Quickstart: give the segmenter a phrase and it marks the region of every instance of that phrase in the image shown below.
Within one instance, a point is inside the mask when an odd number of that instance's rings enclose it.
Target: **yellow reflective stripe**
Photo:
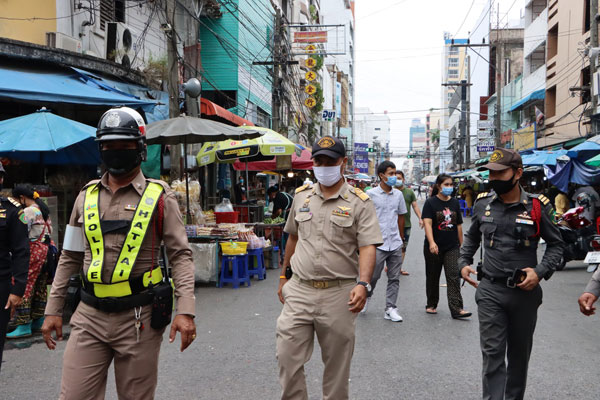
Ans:
[[[120,282],[127,281],[138,255],[153,213],[163,189],[162,185],[150,182],[147,186],[137,207],[131,225],[115,267],[111,282],[115,283]]]
[[[103,237],[101,229],[98,201],[99,197],[99,190],[98,185],[93,185],[87,188],[84,203],[84,231],[90,247],[91,257],[91,262],[87,274],[87,281],[94,283],[101,283],[101,274],[104,258],[104,250]]]
[[[94,291],[94,295],[99,298],[114,297],[124,297],[132,294],[132,293],[129,281],[110,284],[93,284]],[[150,277],[151,271],[147,271],[143,276],[143,283],[144,287],[148,287],[150,282],[154,285],[159,284],[163,279],[163,274],[161,268],[157,268],[152,271],[152,275]]]

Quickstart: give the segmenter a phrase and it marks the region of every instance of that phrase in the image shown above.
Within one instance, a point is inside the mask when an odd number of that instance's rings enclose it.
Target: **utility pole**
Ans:
[[[471,114],[470,103],[470,84],[471,80],[470,71],[470,56],[467,56],[467,80],[464,82],[467,83],[466,88],[466,97],[465,102],[466,120],[465,125],[466,123],[466,136],[465,151],[466,169],[470,165],[471,157],[470,151],[471,149],[471,123],[470,118]]]
[[[281,9],[278,7],[274,7],[276,11],[275,22],[273,57],[273,71],[272,108],[272,129],[277,132],[279,132],[281,119],[280,115],[281,111],[281,93],[282,91],[280,78],[281,62],[281,52],[282,30],[282,20]]]
[[[460,161],[461,169],[465,169],[463,164],[468,164],[467,150],[465,149],[469,147],[468,141],[467,126],[467,90],[468,86],[466,80],[462,80],[460,90],[461,88],[461,106],[460,129],[460,136],[462,143],[458,146],[460,150],[465,146],[464,157],[463,159],[463,151],[460,152]]]
[[[594,76],[598,67],[596,63],[597,57],[590,57],[590,83],[591,81],[590,89],[590,93],[592,105],[591,117],[592,135],[594,136],[598,134],[598,122],[595,116],[597,112],[598,103],[597,99],[597,95],[594,95],[594,83],[595,81]],[[599,46],[598,33],[598,0],[590,0],[590,47],[595,48]]]
[[[168,72],[167,81],[168,79],[169,107],[169,118],[175,118],[179,116],[179,73],[177,51],[177,39],[175,23],[176,0],[168,0],[165,2],[167,23],[171,27],[166,30],[167,40]],[[170,175],[172,181],[182,178],[181,153],[181,145],[171,145],[170,158],[171,162]]]
[[[504,50],[504,43],[500,44],[498,36],[499,34],[499,29],[496,32],[496,99],[495,126],[495,131],[496,148],[500,147],[501,143],[502,125],[501,121],[502,105],[502,62]]]

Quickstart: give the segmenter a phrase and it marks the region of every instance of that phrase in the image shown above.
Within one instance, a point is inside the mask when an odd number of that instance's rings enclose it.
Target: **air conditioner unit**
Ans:
[[[59,32],[46,32],[46,44],[48,47],[61,49],[70,51],[82,54],[82,42],[79,40]]]
[[[105,46],[107,59],[120,64],[129,69],[136,56],[137,42],[138,37],[134,30],[125,24],[120,22],[107,22],[106,27]]]

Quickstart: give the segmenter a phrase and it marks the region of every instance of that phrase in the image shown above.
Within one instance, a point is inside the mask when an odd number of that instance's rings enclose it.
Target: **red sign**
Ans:
[[[294,34],[294,43],[327,43],[327,31],[295,31]]]

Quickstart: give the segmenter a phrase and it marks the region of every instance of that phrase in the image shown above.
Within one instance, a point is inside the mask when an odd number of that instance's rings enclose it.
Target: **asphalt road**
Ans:
[[[481,363],[477,317],[463,322],[451,319],[447,306],[444,287],[440,287],[441,297],[438,316],[425,314],[424,262],[422,253],[423,231],[414,227],[404,267],[412,274],[400,280],[399,307],[405,322],[394,323],[383,319],[385,278],[380,283],[368,312],[357,319],[357,339],[351,374],[351,399],[481,399]],[[251,287],[234,290],[230,288],[198,287],[196,291],[198,337],[192,346],[183,353],[179,353],[179,343],[169,344],[166,335],[161,351],[157,399],[277,399],[280,393],[275,355],[275,323],[281,308],[275,292],[278,284],[278,272],[270,269],[266,282],[253,280]],[[531,361],[527,394],[527,399],[597,399],[600,392],[597,373],[600,362],[598,340],[600,321],[597,316],[586,318],[578,312],[577,299],[590,276],[581,263],[572,263],[566,270],[558,273],[548,282],[543,282],[544,302],[540,310]],[[4,361],[0,375],[0,399],[44,399],[57,398],[59,393],[62,357],[66,343],[61,343],[56,351],[48,351],[38,337],[12,344],[4,353]],[[322,367],[319,349],[316,345],[312,360],[306,366],[310,399],[320,399]],[[473,287],[465,286],[463,292],[466,309],[476,312]],[[106,399],[116,399],[114,372],[110,369]]]

